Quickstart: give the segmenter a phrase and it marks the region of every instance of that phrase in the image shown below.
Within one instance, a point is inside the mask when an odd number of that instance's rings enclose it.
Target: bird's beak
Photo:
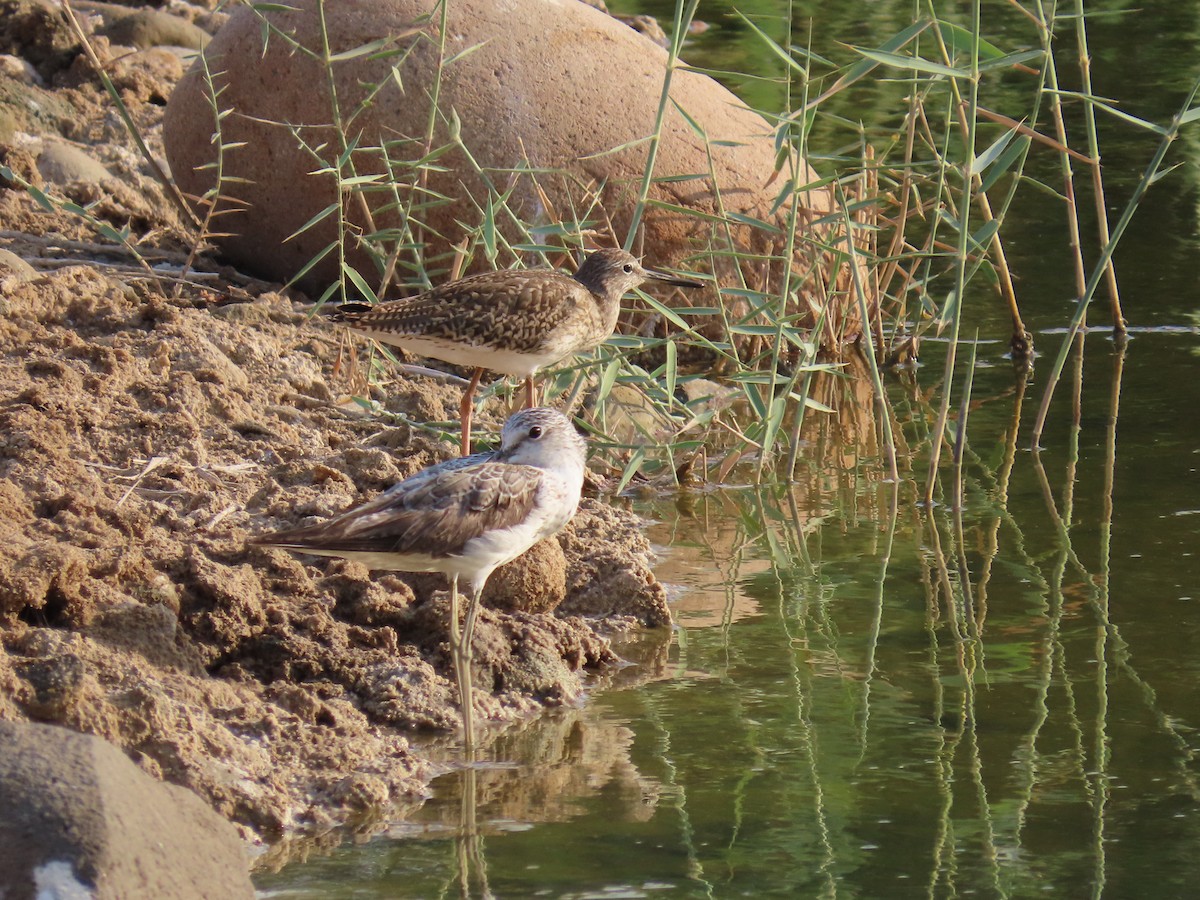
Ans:
[[[704,286],[704,282],[667,273],[643,268],[643,271],[646,277],[652,279],[676,286],[687,288],[699,288]]]

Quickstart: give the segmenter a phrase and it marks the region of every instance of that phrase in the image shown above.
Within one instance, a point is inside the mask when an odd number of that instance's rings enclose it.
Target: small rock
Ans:
[[[65,185],[74,182],[100,183],[112,175],[107,168],[85,152],[71,145],[55,141],[46,141],[37,159],[37,167],[39,172],[46,181],[61,185]]]
[[[19,282],[27,281],[37,277],[37,270],[17,254],[5,249],[0,249],[0,283],[9,278],[14,278]]]
[[[670,48],[670,40],[657,20],[651,15],[620,15],[614,17],[635,31],[648,38],[660,47]]]
[[[632,615],[646,627],[670,626],[672,620],[665,589],[645,563],[650,551],[649,543],[641,529],[629,527],[627,514],[592,499],[584,499],[576,516],[557,537],[568,563],[570,575],[567,586],[567,596],[558,613],[601,617]]]
[[[213,382],[237,390],[245,390],[248,385],[248,379],[244,371],[212,342],[206,339],[198,339],[176,347],[172,362],[172,368],[177,371],[191,372],[198,380]]]
[[[694,415],[728,408],[739,398],[740,392],[733,388],[705,378],[694,378],[681,381],[677,390],[677,396],[682,395],[682,399],[689,407]]]
[[[0,720],[0,864],[0,890],[5,896],[72,897],[237,898],[254,896],[245,855],[234,828],[186,789],[155,781],[141,771],[116,748],[101,739],[54,726]]]
[[[30,685],[31,690],[25,699],[24,706],[27,711],[38,718],[50,720],[65,718],[71,714],[78,704],[84,692],[86,676],[86,666],[76,654],[68,653],[50,658],[35,659],[16,663],[13,670]]]
[[[557,540],[547,539],[533,546],[521,556],[496,570],[488,580],[482,595],[482,603],[490,608],[511,612],[543,613],[554,611],[566,596],[566,563],[562,549]]]
[[[8,54],[0,54],[0,73],[22,83],[40,86],[44,86],[45,81],[29,62],[19,57]]]
[[[210,39],[209,35],[198,27],[176,16],[160,11],[143,9],[128,15],[115,14],[100,32],[115,43],[144,49],[157,46],[172,46],[200,50],[204,48]]]

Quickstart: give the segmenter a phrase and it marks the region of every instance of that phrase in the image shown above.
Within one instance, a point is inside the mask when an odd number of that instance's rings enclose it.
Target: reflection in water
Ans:
[[[387,832],[388,838],[440,838],[453,833],[455,879],[461,897],[493,897],[488,880],[487,838],[566,821],[584,814],[590,797],[603,794],[606,807],[617,820],[636,822],[650,819],[661,798],[660,783],[641,774],[628,757],[634,736],[628,727],[599,718],[583,709],[569,709],[499,735],[486,751],[496,762],[477,761],[454,771],[436,782],[437,798],[411,819],[396,825]]]
[[[653,510],[648,515],[653,518],[646,535],[663,556],[655,565],[655,576],[667,587],[675,620],[686,627],[729,626],[746,617],[760,615],[759,602],[738,590],[738,580],[771,572],[771,559],[758,555],[756,545],[748,537],[738,518],[742,497],[723,491],[701,501],[684,494],[665,521],[663,511]]]
[[[259,858],[256,882],[262,897],[427,896],[495,897],[489,874],[489,841],[588,815],[591,799],[600,797],[612,822],[643,822],[653,816],[663,794],[659,780],[644,775],[629,758],[635,735],[627,724],[602,716],[591,706],[556,709],[538,718],[485,731],[469,764],[456,757],[458,746],[453,738],[432,738],[424,747],[434,760],[443,753],[451,771],[434,781],[435,796],[419,808],[395,809],[395,820],[365,823],[355,835],[333,833],[317,839],[276,847],[268,857]],[[591,690],[633,690],[651,681],[668,678],[670,632],[657,628],[620,650],[630,665],[596,679]],[[429,855],[424,848],[448,845],[450,853]],[[342,839],[354,837],[355,843],[337,848]],[[414,873],[414,855],[421,858]]]
[[[484,850],[483,838],[478,826],[477,808],[478,786],[478,770],[469,764],[461,773],[461,783],[460,816],[455,841],[455,845],[460,896],[467,897],[477,896],[489,900],[494,896],[489,888],[487,878],[487,866]],[[477,884],[477,890],[472,889],[473,883]]]
[[[1177,879],[1184,858],[1179,848],[1145,847],[1129,831],[1130,805],[1113,808],[1113,785],[1129,775],[1113,772],[1110,665],[1136,694],[1168,745],[1153,762],[1142,758],[1143,734],[1125,747],[1143,768],[1174,770],[1171,789],[1196,799],[1195,756],[1186,739],[1190,729],[1165,711],[1151,683],[1169,691],[1176,710],[1182,698],[1161,671],[1151,680],[1138,671],[1119,626],[1110,619],[1117,425],[1126,351],[1114,350],[1106,409],[1085,411],[1083,339],[1073,358],[1071,390],[1061,474],[1049,473],[1045,453],[1026,454],[1022,432],[1026,379],[981,400],[980,404],[1012,403],[999,441],[964,442],[946,502],[920,510],[918,522],[899,520],[901,486],[886,486],[886,512],[876,518],[883,539],[872,547],[876,575],[867,591],[840,583],[841,598],[826,592],[839,561],[810,542],[830,543],[805,525],[824,514],[824,497],[792,490],[783,495],[749,491],[738,495],[748,513],[724,524],[709,541],[715,560],[754,561],[736,572],[740,593],[759,600],[759,616],[773,615],[763,597],[779,596],[778,623],[791,649],[793,690],[786,743],[800,758],[791,776],[808,780],[807,819],[814,851],[804,857],[809,888],[831,896],[849,871],[870,869],[829,823],[855,819],[878,802],[832,809],[828,798],[844,796],[847,783],[827,756],[829,747],[846,748],[845,724],[818,720],[827,677],[854,695],[856,764],[868,771],[889,756],[907,761],[895,742],[896,691],[920,670],[879,661],[897,632],[897,587],[915,576],[890,572],[896,538],[920,537],[918,580],[924,593],[928,721],[933,723],[932,768],[919,807],[935,826],[923,880],[933,896],[983,889],[1005,895],[1053,884],[1089,884],[1088,894],[1100,896],[1109,882],[1112,833],[1137,846],[1134,857],[1161,855],[1160,867]],[[1102,470],[1080,474],[1086,417],[1104,420]],[[703,670],[718,660],[718,676],[733,679],[740,642],[730,633],[719,656],[688,663],[688,670]],[[1098,484],[1099,516],[1077,509],[1076,490],[1080,484]],[[1056,856],[1047,824],[1074,834],[1065,853]],[[1040,489],[1041,511],[1029,504],[1031,475]],[[1018,509],[1008,503],[1018,462]],[[919,508],[910,495],[902,504],[908,515]],[[1047,520],[1055,532],[1048,537],[1036,533]],[[839,598],[843,602],[836,620],[829,612]],[[684,642],[685,658],[698,642]],[[846,639],[857,626],[861,641]],[[852,614],[845,602],[862,602]]]

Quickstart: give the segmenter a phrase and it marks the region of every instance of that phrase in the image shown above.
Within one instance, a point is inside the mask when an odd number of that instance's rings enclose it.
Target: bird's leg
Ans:
[[[478,769],[472,765],[467,765],[461,771],[462,778],[459,833],[456,838],[456,857],[459,873],[460,897],[479,896],[485,898],[493,898],[488,883],[487,861],[484,855],[483,839],[478,824],[477,812],[478,790]],[[478,891],[472,890],[471,877],[472,869],[480,886]]]
[[[470,662],[469,633],[466,637],[466,647],[464,651],[464,635],[460,635],[458,615],[459,611],[458,576],[451,575],[450,626],[450,641],[459,693],[460,705],[464,734],[464,749],[469,757],[474,749],[473,713]],[[468,626],[472,625],[468,612]]]
[[[461,435],[461,455],[465,457],[471,454],[471,424],[473,408],[473,395],[479,384],[485,370],[477,366],[464,393],[460,407]]]
[[[473,584],[464,622],[459,655],[456,659],[456,665],[464,675],[460,677],[460,692],[464,692],[467,698],[473,698],[472,674],[473,652],[472,645],[473,633],[479,610],[482,585]],[[465,712],[472,707],[469,699],[464,704],[464,728],[466,735],[465,748],[469,758],[474,753],[474,734],[471,724],[471,717]]]
[[[526,395],[526,408],[534,408],[536,404],[535,401],[535,396],[534,385],[532,376],[530,376],[525,379]]]

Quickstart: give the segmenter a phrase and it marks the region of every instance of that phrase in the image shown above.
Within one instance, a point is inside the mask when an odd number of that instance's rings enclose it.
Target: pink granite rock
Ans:
[[[430,0],[346,0],[324,6],[329,45],[336,55],[392,34],[394,55],[361,55],[333,63],[333,78],[345,131],[362,149],[387,143],[393,160],[410,161],[460,135],[463,147],[441,154],[423,187],[450,200],[441,204],[417,190],[411,168],[396,164],[402,205],[424,196],[426,205],[397,216],[389,190],[362,194],[373,211],[368,222],[356,196],[345,205],[357,231],[403,227],[427,266],[481,222],[491,186],[500,193],[511,190],[507,205],[528,224],[571,223],[576,213],[624,239],[643,176],[669,58],[667,52],[624,25],[576,0],[462,0],[448,6],[444,58],[435,131],[431,144],[425,138],[440,55],[438,9]],[[220,248],[234,263],[269,277],[288,279],[335,239],[333,217],[284,242],[336,198],[334,181],[301,141],[330,161],[339,154],[328,81],[321,63],[289,42],[313,49],[322,44],[315,0],[301,0],[296,10],[257,14],[244,6],[234,13],[206,50],[212,70],[221,74],[224,140],[246,144],[225,155],[225,172],[248,181],[228,187],[247,207],[220,220]],[[650,186],[651,199],[701,213],[731,212],[785,225],[787,209],[769,212],[789,175],[775,175],[775,148],[769,123],[708,76],[676,68],[654,173],[658,179],[695,175],[693,180],[660,180]],[[199,196],[212,186],[213,124],[202,71],[194,66],[175,90],[167,109],[164,138],[173,174],[186,191]],[[653,206],[643,220],[639,247],[654,265],[673,264],[698,250],[728,245],[729,236],[742,249],[763,253],[782,245],[779,230],[731,226]],[[335,253],[311,271],[303,285],[318,290],[337,274]],[[359,176],[383,170],[379,150],[358,149],[352,159]],[[374,283],[377,269],[352,245],[347,258]],[[818,214],[829,209],[828,193],[820,189],[805,199]],[[496,220],[511,239],[522,239],[502,211]],[[760,267],[740,274],[764,284],[768,274]],[[708,147],[676,105],[705,130]],[[373,84],[383,84],[366,106],[359,106]],[[273,28],[264,50],[264,20]]]

